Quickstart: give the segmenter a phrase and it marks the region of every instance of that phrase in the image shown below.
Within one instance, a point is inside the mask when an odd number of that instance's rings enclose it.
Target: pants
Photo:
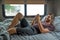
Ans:
[[[24,36],[25,35],[33,35],[37,34],[37,32],[35,28],[29,25],[26,19],[24,17],[21,21],[20,19],[20,27],[17,26],[16,29],[18,36],[19,34]]]

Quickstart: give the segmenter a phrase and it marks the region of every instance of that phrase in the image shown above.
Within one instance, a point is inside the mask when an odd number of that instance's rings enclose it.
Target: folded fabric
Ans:
[[[53,24],[55,27],[55,31],[60,31],[60,16],[56,16],[54,20]]]

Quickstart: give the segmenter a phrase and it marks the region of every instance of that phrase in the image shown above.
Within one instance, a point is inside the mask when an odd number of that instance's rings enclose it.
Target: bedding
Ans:
[[[54,31],[55,32],[50,32],[50,34],[51,34],[59,40],[60,40],[60,32]]]
[[[46,33],[45,34],[42,33],[43,34],[31,35],[31,36],[21,36],[21,35],[9,35],[9,33],[6,31],[11,22],[11,20],[10,21],[9,20],[5,20],[5,21],[0,23],[0,27],[3,26],[3,28],[4,29],[2,33],[3,33],[3,35],[6,35],[4,36],[5,37],[7,38],[7,40],[60,40],[60,31],[57,30],[57,31]],[[55,21],[55,20],[54,21]],[[60,22],[60,21],[59,21]],[[57,22],[56,23],[57,23]],[[60,24],[60,23],[59,24]]]
[[[60,31],[60,16],[56,16],[58,17],[55,17],[53,24],[55,27],[55,31]]]
[[[0,36],[0,40],[3,40],[3,36]]]
[[[47,34],[40,34],[29,36],[22,36],[18,35],[20,36],[16,35],[12,35],[11,37],[11,40],[58,40],[58,39],[49,33],[45,33]]]

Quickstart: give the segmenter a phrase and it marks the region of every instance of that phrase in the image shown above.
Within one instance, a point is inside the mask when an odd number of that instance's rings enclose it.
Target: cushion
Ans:
[[[60,31],[60,16],[56,16],[54,20],[53,24],[55,27],[55,31]]]
[[[44,16],[41,21],[43,22],[47,16]]]

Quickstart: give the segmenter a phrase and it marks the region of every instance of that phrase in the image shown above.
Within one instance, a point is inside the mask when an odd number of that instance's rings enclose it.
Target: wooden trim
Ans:
[[[7,4],[25,4],[23,3],[32,4],[45,4],[45,0],[26,0],[26,3],[25,0],[5,0],[4,3]]]
[[[24,4],[24,0],[5,0],[5,4]]]
[[[44,4],[45,2],[45,0],[27,0],[27,4]]]

